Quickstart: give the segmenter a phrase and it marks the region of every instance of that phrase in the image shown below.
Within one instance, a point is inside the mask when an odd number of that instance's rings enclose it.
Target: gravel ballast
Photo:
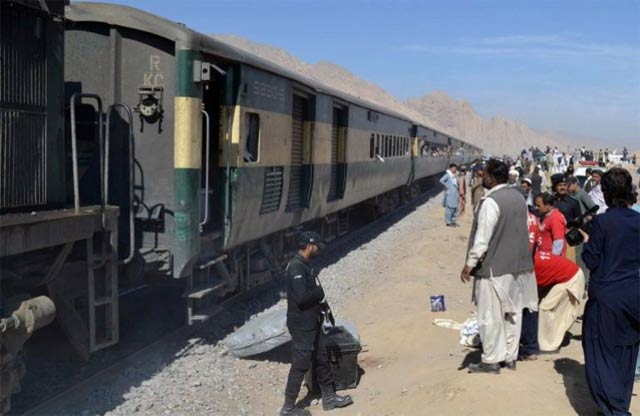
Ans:
[[[283,392],[289,365],[289,343],[268,353],[249,359],[238,359],[229,354],[223,342],[225,337],[252,317],[273,308],[284,307],[287,301],[281,298],[282,287],[269,287],[250,299],[233,303],[226,310],[204,325],[161,341],[146,354],[138,354],[127,362],[125,368],[114,369],[111,374],[80,389],[57,403],[66,414],[85,415],[103,414],[112,415],[156,415],[161,414],[184,415],[275,415],[283,398]],[[436,195],[404,216],[396,215],[383,221],[319,260],[315,268],[321,269],[319,276],[335,315],[340,319],[349,320],[349,316],[342,316],[341,312],[347,304],[358,300],[370,286],[380,283],[384,276],[384,270],[402,254],[395,249],[403,236],[425,225],[426,212],[440,207],[441,195]],[[260,398],[270,398],[269,403]]]

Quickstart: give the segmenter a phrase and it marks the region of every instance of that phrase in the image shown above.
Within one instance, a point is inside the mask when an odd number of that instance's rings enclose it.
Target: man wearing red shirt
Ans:
[[[566,226],[566,220],[560,211],[553,206],[553,196],[546,192],[536,197],[536,205],[543,218],[540,228],[538,250],[534,258],[534,264],[537,284],[547,294],[540,300],[539,311],[538,342],[542,351],[554,351],[558,349],[564,337],[565,332],[570,328],[578,314],[579,305],[583,298],[585,285],[584,274],[576,263],[564,257],[567,245],[565,240]]]
[[[538,209],[542,217],[539,236],[538,247],[538,251],[550,253],[561,256],[565,256],[567,247],[565,239],[566,229],[567,223],[565,218],[561,212],[553,206],[553,196],[547,193],[544,193],[537,196],[535,202]]]
[[[520,340],[520,346],[518,360],[536,360],[540,350],[538,342],[538,311],[528,308],[524,308],[522,316],[522,328]],[[529,248],[533,258],[539,238],[539,232],[540,224],[537,215],[532,210],[529,206],[527,226],[529,235]]]

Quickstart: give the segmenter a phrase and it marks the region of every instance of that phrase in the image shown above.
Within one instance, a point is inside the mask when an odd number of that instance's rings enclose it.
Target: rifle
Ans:
[[[322,289],[325,294],[325,302],[321,304],[322,308],[321,311],[322,318],[321,323],[321,329],[325,335],[329,333],[331,329],[335,327],[335,319],[327,298],[321,283],[318,275],[314,273],[315,275],[316,281]]]

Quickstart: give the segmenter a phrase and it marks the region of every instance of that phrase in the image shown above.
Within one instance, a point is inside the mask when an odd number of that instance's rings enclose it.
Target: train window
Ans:
[[[246,135],[246,139],[244,155],[244,161],[250,163],[258,161],[259,153],[260,119],[258,113],[246,113],[245,118],[246,123],[245,124],[247,133]]]
[[[376,134],[376,147],[375,152],[376,150],[376,156],[381,154],[380,134]]]
[[[373,159],[375,157],[375,153],[374,149],[375,145],[375,135],[376,134],[372,133],[370,138],[370,142],[369,147],[370,147],[369,151],[369,155],[370,159]]]
[[[397,156],[397,136],[393,136],[393,155],[394,157]]]

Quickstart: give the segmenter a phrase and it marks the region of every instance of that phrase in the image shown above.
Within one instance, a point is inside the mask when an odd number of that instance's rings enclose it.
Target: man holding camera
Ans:
[[[577,201],[578,201],[581,212],[582,216],[588,211],[593,209],[595,205],[590,196],[580,187],[580,183],[576,177],[570,177],[568,180],[568,187],[569,195]],[[575,246],[576,257],[576,261],[585,275],[585,280],[588,281],[589,277],[589,271],[582,259],[582,251],[583,245],[579,244]],[[589,220],[592,217],[588,217]]]
[[[298,238],[299,251],[289,262],[285,273],[287,288],[287,326],[292,338],[292,360],[285,391],[285,402],[279,415],[307,416],[311,413],[296,406],[296,401],[304,376],[314,363],[318,380],[322,393],[322,406],[325,411],[350,405],[353,401],[350,396],[339,396],[334,392],[331,371],[321,328],[321,321],[320,317],[322,313],[330,313],[325,294],[317,276],[309,264],[310,260],[318,255],[323,244],[319,235],[314,232],[302,232]]]
[[[568,177],[564,174],[556,174],[552,176],[553,204],[562,214],[567,222],[570,222],[579,217],[581,214],[579,203],[573,198],[568,195]],[[572,247],[565,247],[564,253],[570,260],[575,261],[576,259],[575,249]]]

